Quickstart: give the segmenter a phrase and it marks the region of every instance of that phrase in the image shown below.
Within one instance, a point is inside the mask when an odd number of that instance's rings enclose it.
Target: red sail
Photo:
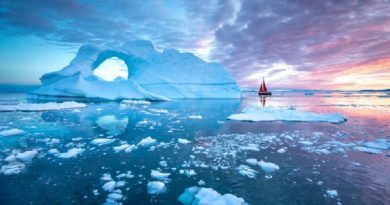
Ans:
[[[264,92],[267,92],[267,88],[265,84],[264,77],[263,80],[263,86]]]
[[[260,84],[259,92],[264,92],[264,90],[263,83]]]

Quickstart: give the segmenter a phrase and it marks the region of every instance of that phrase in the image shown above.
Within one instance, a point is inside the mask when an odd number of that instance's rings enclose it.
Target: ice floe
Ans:
[[[273,107],[265,107],[261,108],[253,106],[254,107],[248,107],[243,109],[241,113],[231,115],[227,118],[231,120],[248,121],[256,122],[259,121],[290,121],[313,122],[325,122],[338,123],[343,122],[347,119],[341,114],[337,113],[328,113],[324,114],[309,112],[300,111],[293,109]]]
[[[275,164],[270,162],[266,162],[262,160],[258,162],[258,164],[264,172],[268,173],[273,172],[277,170],[279,170],[279,166]]]
[[[123,151],[127,153],[129,153],[134,150],[138,148],[136,145],[132,145],[125,143],[127,144],[121,144],[123,145],[113,147],[113,148],[115,152],[119,152]]]
[[[236,195],[230,194],[226,194],[222,195],[213,189],[211,188],[203,188],[194,186],[186,189],[185,190],[178,198],[178,201],[185,205],[248,205],[244,200],[244,199],[234,196]]]
[[[157,143],[157,140],[151,137],[147,137],[143,139],[137,144],[140,146],[146,147],[149,146],[153,145]]]
[[[108,192],[112,192],[116,187],[116,182],[114,181],[109,181],[105,183],[102,187],[102,189]]]
[[[115,141],[115,139],[103,138],[98,138],[94,139],[89,143],[100,146],[109,144]]]
[[[70,102],[54,103],[56,102],[42,103],[22,103],[11,105],[0,105],[0,112],[3,111],[38,111],[57,110],[64,109],[79,108],[83,108],[88,106],[84,103],[80,103],[71,101]]]
[[[256,173],[258,172],[248,166],[244,165],[239,165],[239,167],[237,167],[238,172],[242,175],[245,176],[250,177],[248,178],[252,178],[256,177]]]
[[[0,131],[0,136],[8,136],[21,135],[25,133],[25,131],[15,128],[14,128],[12,129],[11,129]]]
[[[85,151],[85,149],[81,148],[72,148],[67,151],[67,152],[55,154],[55,156],[59,157],[60,158],[72,158],[77,156],[78,155],[79,155]]]
[[[204,118],[200,115],[192,115],[188,116],[188,119],[202,119]]]
[[[147,192],[150,194],[157,194],[164,193],[166,191],[166,187],[164,183],[159,181],[152,181],[147,183]]]
[[[21,173],[24,169],[26,165],[25,164],[20,162],[15,161],[5,165],[3,165],[0,170],[0,174],[1,173],[5,175],[13,175]]]
[[[151,170],[151,174],[150,174],[152,178],[154,178],[158,180],[164,181],[168,181],[169,179],[168,177],[172,174],[168,173],[165,173],[161,172],[158,170]]]
[[[183,144],[187,144],[191,142],[192,141],[186,140],[188,139],[178,138],[178,143]]]
[[[339,195],[338,194],[337,190],[327,190],[326,192],[326,196],[330,197],[331,198],[335,198]]]

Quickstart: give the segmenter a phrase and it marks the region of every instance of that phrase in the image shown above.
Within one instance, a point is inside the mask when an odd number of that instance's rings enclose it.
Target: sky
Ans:
[[[349,90],[390,88],[390,1],[386,0],[212,0],[205,1],[165,0],[132,1],[128,0],[107,1],[103,0],[52,0],[48,1],[28,0],[21,1],[3,0],[0,3],[0,83],[25,84],[38,84],[41,74],[58,70],[67,65],[77,52],[78,48],[85,43],[99,44],[119,43],[139,39],[152,41],[157,49],[174,48],[182,52],[191,52],[207,61],[216,61],[222,63],[243,87],[258,86],[260,78],[265,77],[268,87],[318,89],[342,89]]]

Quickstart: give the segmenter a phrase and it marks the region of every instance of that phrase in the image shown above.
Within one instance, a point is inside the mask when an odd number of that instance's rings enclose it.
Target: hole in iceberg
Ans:
[[[127,80],[128,78],[128,68],[125,62],[117,57],[111,57],[102,62],[95,70],[94,68],[93,74],[101,79],[102,79],[106,81],[114,81],[115,79],[119,78]]]

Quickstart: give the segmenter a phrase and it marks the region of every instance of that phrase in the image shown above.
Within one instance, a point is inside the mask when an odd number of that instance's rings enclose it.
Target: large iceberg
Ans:
[[[208,63],[190,53],[181,53],[173,49],[168,49],[161,52],[156,51],[152,43],[148,41],[133,41],[117,46],[107,46],[85,45],[80,48],[75,58],[71,61],[69,65],[58,71],[45,74],[40,78],[43,86],[32,92],[31,97],[42,95],[47,96],[98,98],[114,100],[119,99],[139,99],[158,100],[181,99],[212,98],[241,98],[241,92],[239,87],[236,82],[222,65],[218,63]],[[105,61],[114,57],[119,58],[125,62],[128,70],[128,78],[117,78],[112,81],[107,81],[94,75],[94,70]]]

